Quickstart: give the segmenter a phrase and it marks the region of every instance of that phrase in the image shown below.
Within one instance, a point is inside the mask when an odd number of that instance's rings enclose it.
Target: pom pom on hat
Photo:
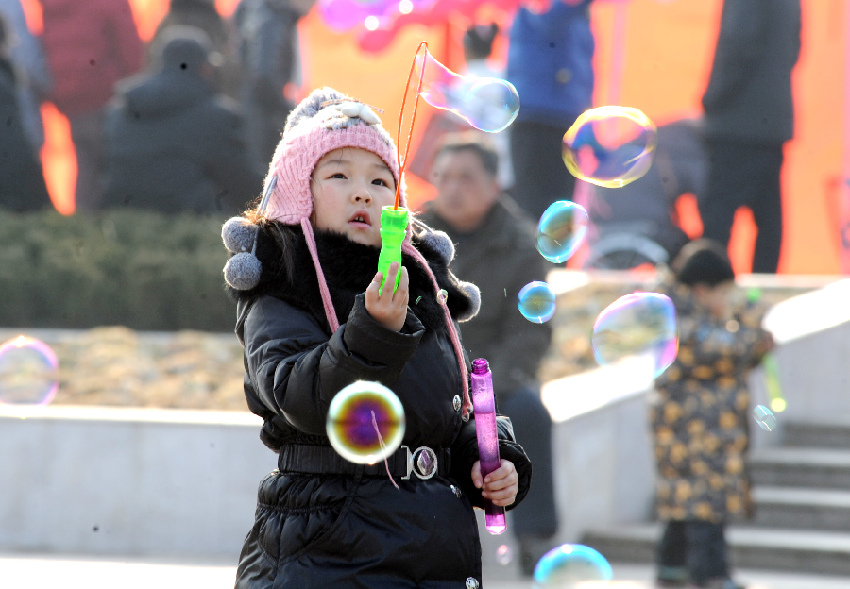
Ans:
[[[444,231],[429,229],[429,231],[424,233],[420,238],[422,242],[438,253],[447,265],[454,259],[455,253],[455,248],[450,238]]]
[[[232,287],[237,290],[251,290],[259,284],[262,272],[262,265],[259,259],[254,255],[249,252],[245,252],[236,254],[229,259],[224,268],[224,277],[226,282]]]
[[[223,225],[221,234],[224,245],[230,253],[251,252],[258,231],[257,226],[244,217],[232,217]]]
[[[473,283],[464,281],[457,281],[459,282],[458,286],[466,295],[469,299],[470,306],[467,312],[459,314],[457,317],[458,322],[465,322],[475,317],[480,310],[481,304],[481,293],[479,288]]]

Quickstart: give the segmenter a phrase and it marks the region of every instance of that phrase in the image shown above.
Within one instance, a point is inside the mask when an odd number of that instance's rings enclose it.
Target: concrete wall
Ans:
[[[247,413],[227,413],[60,407],[33,408],[25,411],[0,406],[0,550],[30,550],[87,553],[157,555],[221,555],[235,559],[253,520],[257,484],[275,465],[275,456],[258,441],[259,419]],[[555,480],[561,528],[553,543],[577,542],[585,530],[651,519],[654,478],[647,409],[652,387],[652,373],[645,360],[638,359],[545,384],[542,395],[554,419]],[[779,304],[766,319],[779,345],[776,352],[781,384],[788,403],[787,413],[777,415],[779,430],[766,433],[753,426],[754,446],[777,444],[784,420],[811,419],[850,411],[847,385],[850,380],[850,279]],[[494,559],[497,546],[512,543],[512,538],[483,536],[485,562]],[[767,403],[761,368],[751,376],[754,403]]]
[[[251,414],[68,407],[18,409],[0,408],[0,550],[103,554],[160,555],[201,555],[237,559],[243,538],[252,524],[257,485],[264,475],[275,467],[275,455],[263,447],[258,438],[260,421]],[[630,391],[578,415],[565,416],[564,407],[571,395],[588,399],[599,398],[610,386],[612,375],[622,379],[626,372],[612,368],[550,384],[547,390],[552,408],[559,412],[554,431],[558,507],[562,524],[558,542],[577,541],[585,527],[647,518],[652,491],[652,471],[645,415],[645,391]],[[499,545],[514,542],[511,536],[493,537],[483,534],[485,562],[493,559]]]
[[[258,441],[259,419],[247,414],[113,409],[48,407],[23,413],[6,408],[0,418],[0,549],[85,553],[150,555],[173,554],[231,555],[235,563],[243,538],[252,525],[258,482],[276,465],[275,456]]]

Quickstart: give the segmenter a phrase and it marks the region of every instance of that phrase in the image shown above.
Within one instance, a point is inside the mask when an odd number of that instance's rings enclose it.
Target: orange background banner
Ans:
[[[794,140],[786,146],[783,178],[785,225],[780,272],[794,274],[833,274],[841,272],[840,209],[843,180],[841,174],[843,116],[842,100],[847,12],[850,8],[843,0],[803,1],[803,50],[793,77],[796,118]],[[598,0],[592,5],[592,22],[597,45],[595,68],[597,79],[593,105],[615,104],[639,108],[658,124],[701,112],[700,99],[707,80],[716,39],[722,0],[633,0],[626,2]],[[504,18],[502,14],[484,7],[476,15],[458,16],[442,26],[409,26],[379,55],[366,54],[358,48],[354,32],[342,34],[327,29],[315,10],[300,23],[304,91],[327,84],[384,110],[383,121],[391,135],[398,135],[397,115],[413,53],[420,41],[428,41],[432,54],[455,72],[462,69],[461,35],[466,25],[476,19]],[[45,177],[55,207],[64,214],[73,214],[74,156],[67,121],[48,103],[43,110],[46,128],[46,142],[43,153]],[[749,273],[755,231],[750,213],[742,210],[737,217],[730,250],[737,273]],[[149,40],[166,10],[169,0],[130,0],[142,39]],[[412,206],[433,196],[433,188],[423,180],[409,175],[408,189]],[[692,201],[684,200],[681,207],[688,232],[698,233],[701,224]],[[42,28],[38,0],[23,0],[29,24],[36,33]],[[427,120],[429,106],[420,104],[411,154]],[[238,0],[216,0],[221,14],[230,16]],[[506,43],[501,41],[494,52],[503,60]]]

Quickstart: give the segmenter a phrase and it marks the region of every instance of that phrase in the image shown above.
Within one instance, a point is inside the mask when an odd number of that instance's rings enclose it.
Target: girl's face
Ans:
[[[311,188],[314,204],[312,223],[317,229],[328,229],[345,234],[351,242],[381,246],[380,221],[382,207],[394,205],[396,186],[393,174],[384,161],[374,153],[360,148],[346,147],[330,151],[317,162],[312,175]]]

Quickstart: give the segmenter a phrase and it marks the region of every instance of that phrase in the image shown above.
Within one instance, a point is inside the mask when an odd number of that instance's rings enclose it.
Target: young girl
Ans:
[[[710,241],[697,241],[686,245],[673,264],[676,279],[669,292],[676,306],[680,344],[677,358],[656,382],[657,397],[652,410],[657,468],[657,505],[659,518],[667,524],[657,550],[657,587],[706,587],[716,589],[739,589],[739,585],[731,580],[724,534],[725,523],[730,516],[747,515],[750,510],[749,482],[744,464],[749,441],[750,400],[746,385],[747,374],[772,346],[771,334],[759,326],[761,316],[752,309],[736,307],[734,273],[723,246]]]
[[[231,258],[224,273],[238,301],[236,332],[245,349],[245,388],[249,409],[264,418],[261,440],[279,454],[278,467],[260,485],[255,524],[246,538],[237,573],[236,588],[477,588],[482,584],[481,549],[473,506],[481,507],[483,497],[510,510],[524,497],[530,483],[531,465],[515,439],[509,421],[500,419],[502,466],[484,479],[480,472],[474,421],[468,419],[467,367],[454,322],[470,318],[478,311],[477,288],[457,280],[447,269],[453,251],[446,236],[412,223],[402,247],[402,268],[394,263],[386,276],[388,285],[401,273],[398,291],[379,294],[382,276],[378,271],[381,207],[394,205],[399,174],[396,148],[374,111],[327,87],[313,92],[291,114],[265,180],[268,204],[226,224],[222,235],[231,252],[246,252]],[[405,411],[406,428],[401,447],[383,463],[365,465],[349,463],[331,448],[326,432],[327,410],[335,394],[355,380],[379,381],[397,394]],[[429,455],[431,462],[411,461],[412,453]],[[253,246],[255,233],[257,265],[247,253]]]

